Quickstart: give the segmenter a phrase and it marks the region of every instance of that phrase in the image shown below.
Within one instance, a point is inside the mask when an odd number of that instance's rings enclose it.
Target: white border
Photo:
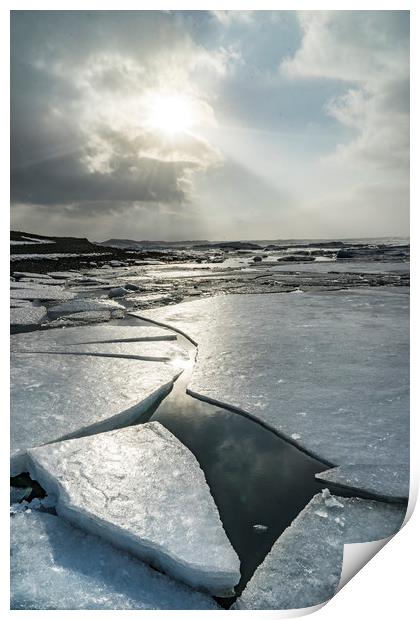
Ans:
[[[418,167],[418,150],[414,141],[418,136],[419,87],[416,66],[419,56],[418,50],[419,24],[418,12],[415,1],[396,2],[382,1],[301,2],[231,1],[208,3],[197,0],[179,2],[145,2],[121,0],[117,2],[99,0],[71,1],[67,0],[30,2],[5,0],[0,7],[0,46],[2,94],[0,98],[2,134],[0,199],[0,221],[1,226],[0,261],[3,279],[2,293],[7,297],[8,284],[9,176],[9,147],[7,138],[9,131],[9,10],[203,10],[207,9],[240,10],[309,10],[332,9],[355,10],[411,10],[412,78],[412,129],[411,222],[412,278],[411,295],[412,321],[411,325],[413,346],[420,341],[418,327],[413,317],[419,317],[418,282],[418,221],[419,195],[415,172]],[[347,620],[356,616],[403,620],[415,617],[418,606],[417,584],[419,543],[419,510],[417,509],[402,531],[325,606],[315,613],[318,620]],[[168,616],[183,618],[187,615],[194,618],[214,613],[239,613],[244,617],[286,617],[281,612],[178,612],[62,611],[58,612],[32,611],[8,611],[8,576],[9,572],[8,553],[8,469],[9,465],[8,452],[8,384],[9,368],[7,347],[8,337],[8,311],[5,301],[0,307],[2,352],[0,374],[1,380],[0,389],[2,409],[2,440],[6,443],[1,453],[1,467],[3,487],[1,510],[1,526],[2,540],[0,608],[4,617],[26,615],[43,617],[47,614],[81,618],[85,616],[101,618],[107,613],[117,617],[163,618]],[[412,391],[412,488],[411,505],[417,493],[419,465],[418,453],[420,429],[415,417],[418,402],[418,345],[412,349],[411,387]]]

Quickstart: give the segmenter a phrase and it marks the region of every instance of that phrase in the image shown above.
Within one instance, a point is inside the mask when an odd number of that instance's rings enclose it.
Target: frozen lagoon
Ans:
[[[197,397],[236,408],[278,432],[327,464],[381,464],[395,469],[408,468],[409,452],[409,308],[408,291],[402,287],[398,289],[377,289],[334,291],[326,293],[306,293],[221,296],[135,314],[160,322],[182,332],[198,344],[198,354],[188,391]]]

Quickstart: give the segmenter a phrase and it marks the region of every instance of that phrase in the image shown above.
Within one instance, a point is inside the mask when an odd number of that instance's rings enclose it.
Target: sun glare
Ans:
[[[188,98],[180,95],[173,95],[169,96],[159,96],[152,99],[149,105],[150,109],[149,111],[148,124],[152,129],[161,131],[168,134],[175,134],[184,132],[189,130],[194,123],[194,117],[193,108]]]

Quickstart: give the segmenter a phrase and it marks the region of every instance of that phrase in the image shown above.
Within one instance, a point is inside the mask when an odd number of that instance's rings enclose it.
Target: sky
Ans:
[[[13,11],[11,24],[11,228],[46,235],[83,236],[96,241],[114,238],[167,240],[210,239],[216,240],[404,236],[409,235],[409,11]]]

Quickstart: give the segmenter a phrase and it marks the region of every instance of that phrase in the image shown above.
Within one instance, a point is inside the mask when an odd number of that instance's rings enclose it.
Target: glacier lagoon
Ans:
[[[157,421],[166,426],[196,457],[206,478],[228,538],[242,561],[242,578],[237,593],[248,583],[242,597],[238,598],[238,607],[263,608],[266,605],[260,584],[266,584],[265,558],[272,573],[274,557],[274,574],[283,575],[274,551],[278,541],[280,548],[288,548],[290,562],[299,553],[299,538],[287,535],[288,529],[295,527],[298,532],[300,514],[303,517],[312,497],[329,485],[336,501],[346,503],[336,493],[351,495],[354,498],[370,492],[376,498],[391,499],[400,505],[394,506],[394,525],[387,533],[397,531],[405,510],[404,501],[407,494],[407,337],[405,336],[408,299],[404,286],[370,290],[367,289],[341,292],[348,297],[348,309],[335,301],[340,294],[332,290],[315,293],[319,295],[325,329],[342,325],[344,336],[335,331],[336,342],[315,340],[316,359],[306,358],[308,369],[302,363],[303,351],[293,351],[293,342],[298,342],[303,332],[293,331],[293,321],[307,332],[314,313],[314,302],[310,298],[306,311],[307,293],[282,294],[286,308],[281,320],[287,329],[283,330],[284,337],[289,329],[290,344],[280,358],[286,373],[303,371],[303,377],[312,382],[324,374],[335,376],[327,353],[333,352],[338,365],[345,363],[336,353],[345,335],[350,344],[360,344],[358,337],[348,332],[362,330],[367,342],[371,338],[372,350],[369,345],[346,350],[345,365],[354,380],[345,386],[346,397],[356,393],[357,379],[364,374],[356,366],[367,362],[370,354],[374,359],[381,359],[375,374],[375,368],[366,377],[376,379],[382,373],[382,377],[391,378],[381,394],[382,400],[373,399],[366,389],[357,395],[357,406],[374,403],[376,415],[384,403],[383,415],[370,419],[366,429],[360,412],[352,410],[346,401],[347,412],[351,414],[345,420],[341,411],[334,420],[339,422],[333,433],[322,425],[322,412],[319,407],[320,395],[326,402],[336,404],[336,401],[324,397],[332,394],[324,389],[311,391],[316,398],[311,402],[304,389],[300,397],[314,407],[298,407],[302,410],[289,414],[283,403],[293,403],[293,392],[283,385],[284,379],[274,386],[271,381],[278,368],[266,362],[270,346],[278,356],[275,344],[279,331],[268,334],[274,311],[266,312],[271,302],[266,299],[275,295],[243,295],[244,310],[237,314],[236,320],[230,318],[227,325],[232,333],[231,339],[228,336],[226,317],[218,308],[223,299],[228,303],[230,295],[220,299],[210,297],[202,307],[188,314],[184,311],[185,303],[147,311],[147,305],[180,301],[174,293],[177,279],[175,268],[173,278],[161,277],[160,291],[172,289],[172,293],[128,290],[123,299],[118,299],[120,319],[107,324],[113,330],[121,327],[129,331],[139,325],[138,318],[126,319],[129,312],[138,312],[142,297],[146,300],[139,314],[157,322],[163,321],[176,330],[181,330],[198,343],[198,354],[189,390],[202,400],[188,396],[188,405],[180,397],[188,382],[188,365],[184,354],[178,356],[177,374],[185,367],[184,374],[176,380],[172,391],[160,404],[156,401],[143,411],[142,421]],[[127,380],[139,363],[152,370],[151,361],[129,359],[128,346],[120,341],[130,339],[129,334],[119,338],[115,332],[110,338],[101,337],[103,346],[96,336],[75,341],[70,336],[71,325],[86,325],[86,329],[94,331],[93,316],[82,316],[96,311],[86,310],[87,304],[77,304],[77,299],[106,299],[109,288],[125,285],[131,272],[132,283],[156,282],[156,264],[145,270],[113,267],[82,276],[88,280],[97,277],[99,283],[83,282],[83,278],[73,272],[54,274],[54,286],[48,282],[48,290],[43,290],[48,278],[40,274],[33,278],[26,274],[28,281],[17,287],[13,302],[17,307],[40,302],[47,309],[47,323],[32,326],[42,330],[23,335],[29,339],[16,356],[36,370],[38,363],[47,367],[44,355],[51,363],[65,369],[71,357],[79,364],[84,360],[91,367],[109,360],[108,376],[116,373],[118,361],[105,356],[116,354],[120,357],[122,373]],[[367,497],[358,500],[369,518],[369,539],[384,535],[380,513],[388,514],[387,502],[375,502]],[[207,279],[222,287],[231,281],[229,294],[239,287],[240,277],[230,272]],[[282,401],[281,414],[286,424],[272,424],[275,398]],[[83,409],[83,401],[90,402],[82,371],[80,375],[78,397]],[[172,372],[174,357],[170,352],[176,343],[169,343],[166,352],[159,355],[168,358],[160,364]],[[374,358],[382,333],[390,334],[382,358]],[[59,302],[75,299],[70,314],[53,311]],[[293,602],[280,596],[268,604],[275,608],[288,608]],[[360,511],[348,511],[347,527],[357,528]],[[252,373],[259,356],[268,371],[268,377]],[[354,444],[364,453],[356,452],[356,463],[349,463],[346,455]],[[243,270],[248,293],[256,270]],[[187,290],[192,298],[198,290],[183,277],[182,290]],[[32,393],[39,389],[34,385],[26,391],[26,406],[30,408]],[[24,510],[40,511],[35,505],[28,504],[24,498],[19,505]],[[316,265],[312,263],[302,279],[309,281]],[[340,433],[350,430],[350,439],[337,443]],[[337,276],[324,266],[320,271],[327,274],[331,283]],[[195,392],[194,375],[202,378],[200,391]],[[321,583],[327,583],[332,574],[319,572]],[[346,325],[343,318],[357,315],[358,321]],[[206,278],[202,274],[194,280],[203,288]],[[319,519],[324,519],[329,510],[317,509]],[[308,535],[312,543],[319,534],[316,528]],[[164,328],[162,332],[174,339],[176,332]],[[153,343],[147,343],[147,357],[152,357]],[[305,587],[295,574],[294,588]],[[134,356],[141,357],[141,347],[137,341]],[[273,393],[267,416],[267,394]],[[246,592],[252,592],[252,603],[246,603]],[[247,310],[254,317],[253,323],[245,318]],[[262,298],[259,310],[252,299]],[[375,278],[360,268],[364,278]],[[293,542],[286,544],[282,541],[286,534]],[[106,427],[96,427],[94,434],[108,429]],[[267,507],[274,496],[274,511]],[[309,336],[317,333],[317,327],[309,329]],[[297,426],[297,413],[302,417],[302,424]],[[94,606],[94,597],[83,604]],[[210,350],[218,363],[212,365]],[[359,350],[364,354],[358,360],[355,354]],[[247,390],[251,384],[255,399]],[[235,341],[239,344],[236,352],[232,349]],[[372,467],[379,462],[378,469],[372,473]],[[289,271],[284,281],[291,282]],[[112,319],[112,312],[108,312],[106,320]],[[391,377],[392,366],[398,371]],[[140,420],[126,420],[126,425]],[[333,572],[339,570],[339,559]],[[303,594],[300,602],[308,602]],[[42,588],[42,581],[33,585]],[[68,397],[72,398],[72,390],[68,390]],[[178,344],[186,345],[179,337]],[[174,596],[174,608],[178,607]],[[258,278],[260,284],[266,279]]]

